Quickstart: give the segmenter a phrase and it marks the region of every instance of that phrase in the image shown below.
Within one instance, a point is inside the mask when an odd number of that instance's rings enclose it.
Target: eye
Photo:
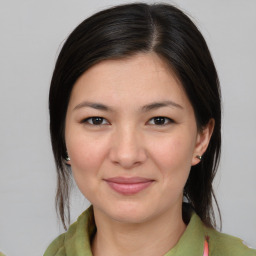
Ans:
[[[91,118],[87,118],[81,122],[84,123],[88,123],[88,124],[97,126],[102,125],[108,125],[109,123],[105,118],[101,117],[89,117]]]
[[[153,125],[162,126],[175,122],[171,119],[166,117],[159,116],[157,117],[151,118],[148,123],[148,124]]]

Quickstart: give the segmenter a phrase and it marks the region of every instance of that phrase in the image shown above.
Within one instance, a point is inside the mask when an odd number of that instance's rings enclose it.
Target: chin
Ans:
[[[132,224],[137,224],[146,222],[146,221],[151,218],[147,215],[138,213],[131,212],[127,212],[128,211],[124,212],[120,212],[116,214],[115,213],[112,217],[115,221],[123,223]]]
[[[106,215],[112,219],[119,222],[125,223],[136,224],[145,222],[150,219],[151,214],[153,217],[153,210],[151,206],[150,208],[140,203],[130,202],[123,202],[114,205],[113,204],[111,208],[106,208],[103,210]]]

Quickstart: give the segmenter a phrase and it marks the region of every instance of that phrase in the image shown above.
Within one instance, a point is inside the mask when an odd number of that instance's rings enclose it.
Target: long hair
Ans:
[[[215,125],[211,140],[201,162],[197,165],[191,167],[190,174],[184,189],[184,195],[205,224],[211,227],[215,227],[215,220],[213,208],[213,198],[216,202],[212,185],[219,161],[221,144],[221,100],[218,76],[212,59],[206,43],[202,35],[192,21],[180,10],[173,6],[166,4],[156,4],[150,5],[143,3],[136,3],[117,6],[98,12],[81,23],[70,35],[66,41],[58,57],[51,81],[49,100],[50,122],[51,141],[57,169],[58,180],[57,184],[56,205],[65,229],[69,221],[69,197],[71,170],[65,163],[66,152],[65,137],[65,118],[71,92],[73,86],[79,77],[92,66],[104,60],[111,59],[122,59],[136,54],[153,52],[163,59],[175,73],[181,82],[186,94],[194,109],[198,129],[202,129],[212,117],[215,121]]]

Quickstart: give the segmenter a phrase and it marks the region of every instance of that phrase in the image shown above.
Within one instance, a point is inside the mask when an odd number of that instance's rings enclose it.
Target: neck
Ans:
[[[177,212],[168,212],[142,223],[124,223],[113,220],[110,221],[105,219],[104,213],[94,210],[95,220],[97,228],[97,232],[93,241],[92,246],[93,256],[109,255],[114,256],[146,255],[150,256],[163,255],[176,245],[186,228],[186,226],[183,221],[181,211],[177,216]]]

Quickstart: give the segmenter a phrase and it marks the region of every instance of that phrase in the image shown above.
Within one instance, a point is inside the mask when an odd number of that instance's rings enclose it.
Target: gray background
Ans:
[[[0,84],[1,88],[0,99],[0,155],[1,159],[0,180],[0,249],[8,255],[24,255],[31,256],[42,255],[49,243],[63,230],[55,215],[54,200],[56,177],[49,137],[47,103],[49,85],[54,64],[61,44],[76,25],[93,13],[106,7],[130,1],[113,0],[109,1],[63,0],[46,0],[42,1],[28,0],[0,0]],[[256,74],[256,0],[213,1],[199,0],[164,1],[174,3],[191,15],[207,40],[219,73],[223,95],[223,149],[220,169],[215,184],[216,191],[223,217],[223,231],[242,238],[254,246],[256,245],[256,169],[255,165],[256,153]],[[87,202],[82,199],[79,193],[76,189],[72,197],[72,221],[87,207]]]

